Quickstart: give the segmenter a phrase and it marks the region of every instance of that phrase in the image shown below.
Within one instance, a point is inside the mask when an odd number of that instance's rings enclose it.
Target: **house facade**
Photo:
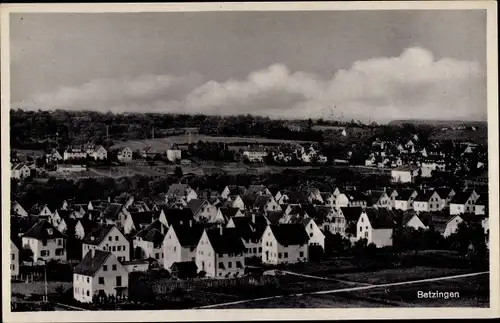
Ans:
[[[365,211],[361,213],[360,217],[357,223],[357,239],[367,239],[368,244],[372,243],[379,247],[393,246],[392,245],[393,223],[391,218],[387,216],[385,212],[381,214],[378,210],[375,210],[370,208]]]
[[[28,246],[33,253],[33,260],[36,261],[40,260],[45,261],[53,260],[63,262],[67,261],[66,244],[66,237],[51,224],[47,220],[42,220],[38,222],[22,236],[22,245],[25,250]]]
[[[117,151],[117,159],[122,162],[131,161],[133,157],[133,153],[131,149],[129,147],[125,147]]]
[[[83,240],[82,245],[82,254],[85,255],[92,250],[99,250],[112,252],[117,257],[118,261],[122,262],[130,260],[130,246],[129,242],[121,231],[114,225],[102,225],[92,230]]]
[[[302,224],[280,224],[278,225],[269,225],[265,230],[262,237],[262,262],[268,264],[292,263],[301,262],[307,262],[309,258],[309,249],[308,245],[309,237],[305,228]]]
[[[10,247],[10,266],[11,278],[16,280],[19,275],[19,270],[20,260],[19,255],[20,257],[20,251],[16,244],[11,240]]]
[[[181,160],[182,156],[182,153],[180,149],[167,149],[166,154],[169,161],[174,163],[175,162],[178,160]]]
[[[197,247],[200,239],[203,232],[203,228],[191,225],[171,225],[165,235],[162,245],[164,254],[163,265],[168,271],[175,262],[181,262],[196,261],[197,251]]]

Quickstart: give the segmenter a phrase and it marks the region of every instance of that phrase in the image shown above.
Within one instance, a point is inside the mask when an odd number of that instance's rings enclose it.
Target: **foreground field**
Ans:
[[[11,286],[12,294],[28,296],[32,294],[43,294],[45,291],[45,286],[44,282],[32,282],[28,283],[20,282],[12,283]],[[55,293],[57,289],[62,287],[64,291],[73,287],[71,282],[64,282],[48,281],[47,284],[47,294]]]

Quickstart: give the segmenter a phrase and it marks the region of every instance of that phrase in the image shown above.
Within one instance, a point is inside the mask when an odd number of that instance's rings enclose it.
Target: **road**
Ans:
[[[200,307],[194,309],[202,309],[215,308],[230,305],[240,304],[258,301],[274,299],[293,296],[299,297],[305,295],[312,295],[329,294],[349,292],[355,291],[366,290],[377,288],[383,288],[395,286],[407,285],[431,282],[436,281],[449,280],[459,278],[471,277],[480,275],[489,274],[489,270],[484,272],[481,272],[457,275],[425,279],[392,283],[383,284],[352,287],[332,290],[328,290],[305,293],[300,293],[288,295],[282,295],[250,299],[224,303],[208,305]]]

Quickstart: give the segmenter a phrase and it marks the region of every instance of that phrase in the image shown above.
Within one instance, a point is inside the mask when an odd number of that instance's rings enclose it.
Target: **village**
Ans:
[[[170,184],[164,193],[146,198],[135,198],[132,193],[124,203],[110,199],[92,200],[70,199],[54,207],[40,201],[34,205],[23,205],[14,199],[11,203],[11,276],[13,281],[24,285],[37,284],[47,278],[47,267],[64,266],[69,281],[73,304],[103,304],[103,300],[111,298],[117,303],[126,303],[135,297],[133,283],[145,274],[162,272],[173,281],[245,280],[249,277],[275,275],[293,264],[320,263],[329,257],[336,244],[383,250],[397,250],[404,239],[414,239],[413,244],[421,244],[427,231],[434,233],[444,241],[452,240],[459,235],[480,231],[484,245],[488,248],[488,188],[478,175],[475,181],[463,182],[461,186],[437,185],[432,180],[443,173],[454,174],[474,171],[479,175],[487,171],[487,156],[482,146],[460,141],[452,147],[441,146],[437,143],[421,143],[416,134],[397,143],[375,139],[364,165],[349,165],[345,167],[366,167],[389,170],[391,185],[364,189],[351,185],[332,187],[328,189],[287,187],[270,189],[262,184],[225,186],[222,190],[200,189],[181,182]],[[137,159],[154,159],[158,153],[147,149],[135,152],[128,147],[109,152],[102,146],[90,145],[66,148],[62,153],[54,148],[41,157],[45,163],[37,161],[13,163],[11,174],[12,180],[25,181],[42,168],[55,166],[56,172],[71,173],[85,170],[87,161],[107,161],[111,158],[120,163],[129,163]],[[297,146],[293,149],[262,150],[257,147],[244,150],[243,155],[247,163],[262,163],[271,159],[275,161],[301,160],[305,164],[316,162],[324,165],[329,159],[313,146]],[[174,147],[164,152],[165,158],[179,168],[188,163],[183,150]],[[467,248],[478,248],[468,240]],[[351,152],[346,152],[347,164]]]

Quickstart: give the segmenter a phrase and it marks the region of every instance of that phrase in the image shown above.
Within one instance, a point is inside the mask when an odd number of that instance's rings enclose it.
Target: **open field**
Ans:
[[[230,137],[218,136],[196,135],[192,134],[191,137],[188,135],[180,135],[167,137],[163,138],[142,140],[132,140],[118,143],[112,146],[111,149],[116,149],[124,147],[129,147],[134,151],[144,149],[142,148],[151,147],[160,152],[168,149],[174,144],[178,145],[187,144],[191,140],[192,144],[199,141],[210,142],[222,142],[230,145],[236,143],[261,144],[261,145],[270,144],[274,145],[286,142],[290,142],[289,140],[277,139],[246,137]],[[293,141],[297,143],[307,143],[307,141]]]
[[[45,291],[45,286],[44,282],[33,282],[27,283],[21,282],[12,283],[11,291],[12,289],[12,294],[28,295],[35,294],[43,294]],[[47,284],[47,290],[48,294],[54,293],[59,286],[61,286],[66,290],[72,288],[72,282],[64,282],[48,281]]]
[[[464,130],[450,129],[443,131],[438,131],[433,133],[430,138],[431,140],[440,141],[447,140],[470,141],[479,144],[487,144],[487,127],[481,127],[475,131],[471,130]]]
[[[13,149],[13,151],[20,155],[28,156],[32,156],[39,157],[44,155],[44,151],[42,150],[38,150],[20,149]]]

